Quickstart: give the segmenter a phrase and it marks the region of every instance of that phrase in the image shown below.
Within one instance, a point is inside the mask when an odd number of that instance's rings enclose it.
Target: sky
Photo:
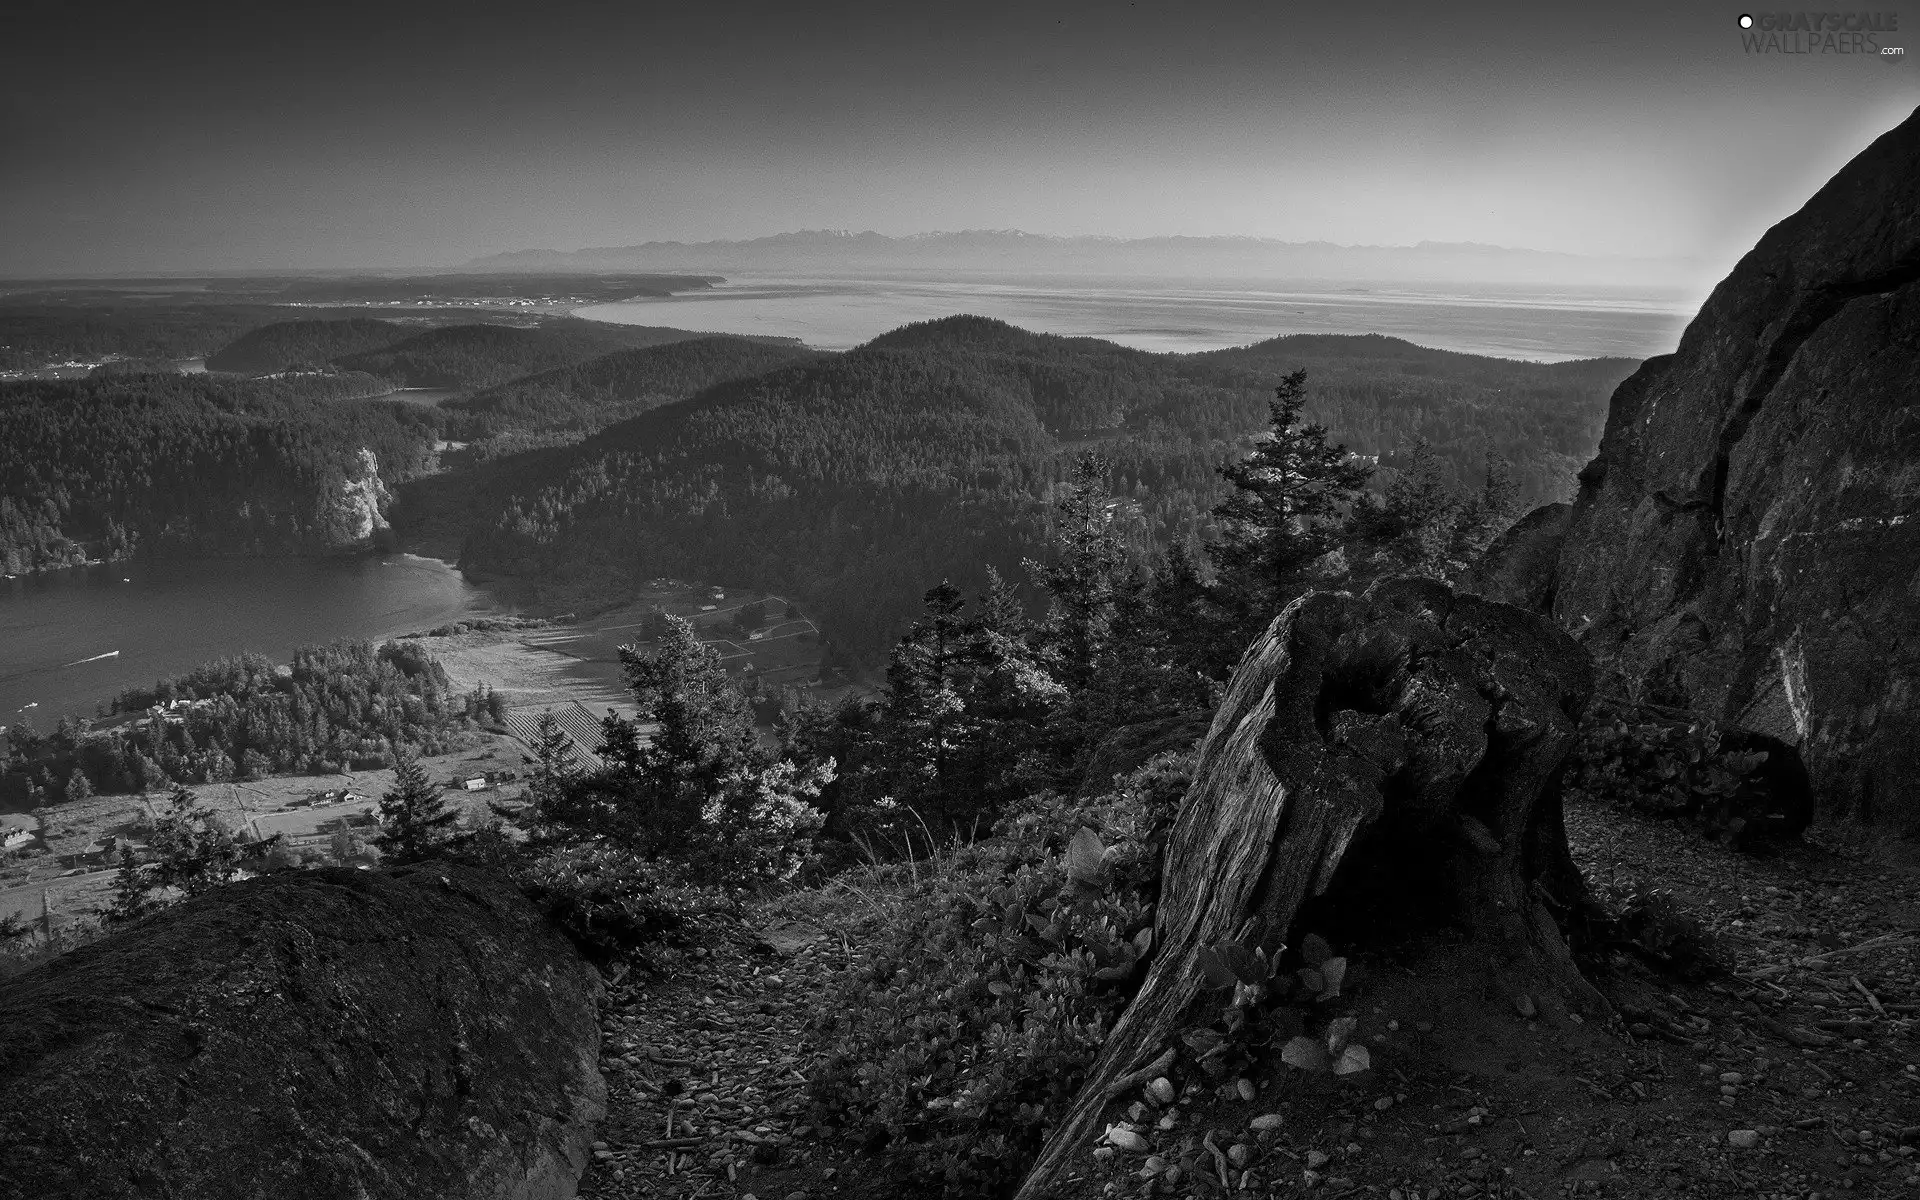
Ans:
[[[1051,234],[1240,235],[1367,244],[1466,241],[1586,254],[1692,258],[1718,273],[1867,143],[1920,106],[1920,3],[1863,10],[1898,15],[1900,32],[1874,36],[1913,55],[1752,53],[1743,45],[1739,3],[1226,3],[726,3],[337,3],[306,5],[11,0],[9,48],[0,78],[0,276],[441,265],[499,251],[750,237],[813,228],[914,232],[997,227]]]

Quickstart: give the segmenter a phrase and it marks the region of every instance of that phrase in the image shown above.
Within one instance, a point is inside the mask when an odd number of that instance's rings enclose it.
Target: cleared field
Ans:
[[[137,817],[165,807],[165,793],[104,797],[39,809],[46,852],[15,861],[0,873],[0,916],[39,921],[46,904],[56,926],[79,915],[102,910],[110,903],[113,869],[99,865],[71,866],[60,857],[80,852],[106,835],[133,839]],[[198,785],[190,789],[201,804],[216,811],[234,827],[264,838],[277,833],[294,846],[325,844],[338,829],[357,827],[358,833],[370,832],[364,823],[377,809],[378,797],[393,786],[391,768],[343,774],[284,776],[243,783]],[[526,771],[526,750],[516,738],[480,733],[475,745],[452,754],[422,759],[431,779],[443,784],[492,771]],[[469,823],[491,818],[489,804],[519,798],[524,786],[517,781],[479,791],[446,791],[448,800],[462,809]],[[355,801],[322,807],[309,803],[316,793],[343,789],[355,793]]]

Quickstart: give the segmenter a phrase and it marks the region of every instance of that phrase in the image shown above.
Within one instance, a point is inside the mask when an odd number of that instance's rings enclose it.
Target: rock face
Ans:
[[[291,1198],[558,1200],[572,1196],[605,1095],[598,1069],[597,978],[504,878],[476,869],[433,863],[385,873],[337,869],[283,873],[240,883],[176,907],[0,984],[0,1197]]]
[[[1314,591],[1290,605],[1244,655],[1202,744],[1191,784],[1168,842],[1148,977],[1113,1029],[1074,1104],[1054,1131],[1019,1193],[1020,1200],[1039,1200],[1083,1157],[1106,1109],[1134,1070],[1161,1054],[1201,991],[1201,955],[1231,941],[1244,952],[1299,940],[1295,922],[1305,904],[1377,914],[1388,909],[1427,920],[1444,913],[1466,931],[1497,1003],[1526,994],[1556,1017],[1572,1006],[1604,1013],[1607,1004],[1578,973],[1554,916],[1584,906],[1586,890],[1568,848],[1558,787],[1593,680],[1588,655],[1549,619],[1418,578],[1377,582],[1362,596]]]
[[[1487,598],[1537,612],[1550,612],[1555,592],[1555,574],[1560,552],[1572,519],[1572,505],[1563,502],[1537,507],[1492,542],[1463,582],[1464,589]]]
[[[1920,831],[1920,112],[1855,158],[1798,212],[1772,228],[1710,297],[1672,355],[1650,360],[1615,392],[1599,456],[1585,469],[1554,577],[1552,615],[1645,699],[1693,709],[1795,745],[1810,772],[1824,820],[1851,820]]]
[[[333,547],[364,545],[389,528],[384,509],[393,497],[378,473],[378,461],[372,450],[363,447],[359,450],[356,462],[357,469],[340,485],[340,492],[327,516],[326,536]]]

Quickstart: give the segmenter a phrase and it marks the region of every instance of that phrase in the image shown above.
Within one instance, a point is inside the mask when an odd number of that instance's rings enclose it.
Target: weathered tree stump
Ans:
[[[1559,775],[1593,684],[1586,652],[1544,617],[1411,578],[1376,583],[1366,594],[1312,593],[1289,606],[1247,652],[1206,738],[1167,851],[1152,966],[1140,992],[1115,1026],[1088,1080],[1021,1187],[1020,1200],[1046,1197],[1077,1159],[1130,1074],[1162,1053],[1202,990],[1196,959],[1207,947],[1263,929],[1271,939],[1287,935],[1304,901],[1327,892],[1340,868],[1387,867],[1390,874],[1435,881],[1417,903],[1447,905],[1486,960],[1491,986],[1532,1000],[1552,1020],[1574,1007],[1602,1015],[1606,1001],[1578,974],[1559,921],[1587,904],[1584,883],[1567,847],[1559,795]]]

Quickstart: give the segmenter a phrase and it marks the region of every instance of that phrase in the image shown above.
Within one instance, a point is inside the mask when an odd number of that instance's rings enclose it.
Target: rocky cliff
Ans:
[[[1545,603],[1600,661],[1648,699],[1692,708],[1797,745],[1811,775],[1824,817],[1920,830],[1920,342],[1920,112],[1853,159],[1796,214],[1774,226],[1710,297],[1672,355],[1650,360],[1615,392],[1599,455],[1585,469]]]
[[[240,883],[175,907],[0,985],[0,1197],[287,1198],[558,1200],[572,1195],[605,1097],[598,1069],[597,979],[505,879],[475,869],[431,864],[385,873],[338,869],[284,873]]]

